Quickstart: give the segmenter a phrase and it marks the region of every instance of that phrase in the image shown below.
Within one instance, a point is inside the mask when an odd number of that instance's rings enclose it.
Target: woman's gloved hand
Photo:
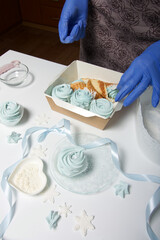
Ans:
[[[85,28],[87,24],[88,8],[88,0],[66,0],[64,5],[62,11],[59,23],[58,30],[59,28],[59,33],[60,41],[63,43],[71,43],[80,39],[84,37],[85,33]]]
[[[129,93],[130,93],[126,98],[124,101],[123,106],[127,106],[130,104],[142,94],[149,85],[152,85],[153,89],[152,96],[152,104],[154,108],[158,105],[160,98],[160,41],[158,41],[148,47],[141,55],[136,58],[135,59],[130,66],[122,76],[120,81],[117,87],[119,91],[116,97],[115,101],[119,101],[123,98]]]

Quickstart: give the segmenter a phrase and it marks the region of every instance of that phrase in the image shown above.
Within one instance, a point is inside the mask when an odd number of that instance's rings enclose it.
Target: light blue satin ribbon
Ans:
[[[111,140],[107,138],[101,138],[91,143],[84,145],[80,145],[85,149],[91,149],[102,146],[108,144],[110,144],[111,148],[111,153],[113,162],[117,169],[126,177],[136,181],[140,181],[153,182],[159,184],[160,184],[160,177],[152,175],[140,174],[134,174],[126,173],[121,169],[120,165],[120,161],[119,159],[117,145]],[[150,200],[147,205],[146,210],[146,226],[148,234],[151,240],[159,240],[159,239],[153,231],[150,225],[150,221],[151,217],[155,210],[160,204],[160,187],[159,187]],[[50,132],[46,130],[41,136],[43,140],[43,135],[44,133],[44,136]],[[70,135],[70,139],[73,144],[74,142],[71,136]]]
[[[44,132],[40,134],[38,138],[38,142],[42,142],[50,132],[58,133],[67,136],[67,137],[70,141],[70,142],[74,144],[74,141],[71,135],[70,127],[70,123],[67,119],[62,119],[59,123],[54,126],[50,128],[42,127],[33,127],[26,130],[25,134],[22,140],[22,155],[21,159],[6,169],[3,173],[2,179],[1,182],[1,187],[4,193],[5,194],[9,204],[9,211],[7,215],[4,218],[0,225],[0,238],[1,240],[5,239],[3,237],[9,225],[13,218],[15,211],[16,204],[16,200],[17,199],[13,200],[13,188],[9,185],[8,180],[8,178],[22,159],[26,157],[29,153],[31,147],[30,138],[32,134],[38,131],[42,131],[43,130]]]
[[[52,133],[56,133],[61,134],[67,136],[67,137],[70,141],[70,142],[74,144],[74,141],[71,135],[70,126],[70,122],[68,120],[64,119],[63,119],[54,126],[50,128],[44,127],[33,127],[26,130],[25,134],[22,140],[22,146],[23,154],[23,158],[27,156],[29,152],[31,147],[30,138],[32,134],[38,131],[43,130],[45,130],[39,135],[38,139],[38,142],[40,142],[44,141],[48,134],[52,132]]]
[[[112,159],[114,164],[119,171],[126,177],[136,181],[140,181],[153,182],[159,184],[160,184],[160,177],[152,175],[140,174],[134,174],[126,173],[121,169],[120,164],[118,153],[117,145],[111,140],[107,138],[101,138],[96,141],[86,145],[83,145],[84,149],[91,149],[97,147],[102,146],[106,144],[110,144],[111,148]],[[158,188],[149,201],[146,208],[146,228],[149,236],[151,240],[159,240],[159,239],[152,229],[150,225],[150,220],[153,214],[160,205],[160,187],[158,187]]]
[[[16,166],[18,164],[16,163],[10,167],[8,168],[4,171],[1,183],[1,187],[7,198],[9,205],[9,211],[7,215],[4,218],[0,225],[0,239],[4,240],[3,239],[3,236],[7,229],[14,215],[16,206],[16,200],[17,199],[13,200],[13,191],[9,184],[8,185],[8,181],[7,181],[9,176],[12,172]]]
[[[41,130],[45,130],[39,135],[38,139],[38,143],[44,141],[48,134],[51,132],[62,134],[66,136],[72,144],[76,144],[75,143],[71,135],[70,127],[70,123],[67,119],[62,119],[58,124],[50,128],[40,127],[34,127],[27,130],[22,140],[22,148],[23,152],[22,159],[27,156],[30,150],[31,145],[29,139],[30,141],[30,136],[34,133]],[[86,149],[90,149],[102,146],[108,144],[110,144],[111,148],[112,160],[116,167],[124,176],[133,180],[140,181],[147,181],[156,183],[160,184],[160,177],[159,177],[152,175],[138,174],[134,174],[124,173],[120,166],[120,163],[118,153],[117,145],[111,140],[107,138],[101,138],[91,143],[84,145],[80,146]],[[20,160],[14,164],[10,167],[6,169],[3,175],[1,183],[2,190],[3,190],[7,197],[10,207],[9,213],[6,216],[2,222],[0,226],[0,238],[3,238],[3,236],[6,230],[14,215],[16,203],[16,199],[12,204],[12,190],[10,186],[9,185],[7,180],[9,176],[13,171],[17,165],[21,160]],[[146,208],[146,226],[148,234],[151,240],[159,240],[159,239],[153,231],[150,225],[150,220],[152,215],[158,207],[160,204],[160,186],[155,193],[153,195],[149,201]]]

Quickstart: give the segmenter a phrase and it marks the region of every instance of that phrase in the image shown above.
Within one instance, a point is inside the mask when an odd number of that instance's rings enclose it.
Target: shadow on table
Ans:
[[[122,107],[122,109],[114,114],[113,117],[108,123],[104,130],[109,129],[116,127],[116,125],[121,125],[121,124],[125,119],[129,115],[133,112],[135,112],[136,108],[136,106],[137,102],[135,100],[135,102],[130,105],[131,106],[126,107]]]
[[[22,124],[26,123],[28,121],[30,114],[30,113],[25,107],[24,109],[24,114],[19,124],[19,125]]]

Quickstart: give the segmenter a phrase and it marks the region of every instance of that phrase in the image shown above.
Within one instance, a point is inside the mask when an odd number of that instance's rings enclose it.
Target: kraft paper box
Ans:
[[[51,109],[55,111],[73,118],[100,129],[104,129],[105,127],[116,111],[119,111],[122,107],[122,103],[118,102],[114,103],[114,110],[110,118],[105,118],[101,116],[89,111],[73,105],[67,102],[65,102],[55,97],[52,97],[52,90],[54,86],[64,83],[69,84],[76,80],[80,79],[81,78],[92,78],[104,81],[105,82],[118,83],[122,75],[122,73],[110,70],[80,61],[76,60],[77,61],[74,61],[64,70],[57,76],[45,91],[45,95],[50,105]]]

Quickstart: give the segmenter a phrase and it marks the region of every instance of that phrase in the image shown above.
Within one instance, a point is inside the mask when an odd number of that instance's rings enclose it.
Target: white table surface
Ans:
[[[141,240],[149,239],[146,229],[145,222],[145,212],[146,206],[150,198],[158,187],[157,184],[145,182],[138,182],[125,178],[121,173],[118,178],[130,184],[130,194],[123,199],[115,195],[113,187],[100,193],[87,196],[73,193],[64,189],[52,180],[52,183],[57,185],[57,191],[61,193],[55,200],[54,204],[48,202],[44,204],[43,199],[44,193],[34,197],[29,196],[22,193],[18,193],[17,198],[17,205],[15,215],[4,236],[5,240],[50,240],[54,239],[59,240],[65,239],[74,240],[84,239],[95,240],[117,240],[121,239],[126,240]],[[45,114],[48,118],[48,127],[51,127],[63,118],[71,120],[71,126],[73,133],[74,131],[93,133],[101,137],[106,137],[110,138],[117,143],[119,151],[120,160],[125,172],[132,173],[160,175],[160,167],[148,159],[138,146],[136,134],[136,105],[135,103],[115,114],[105,130],[100,130],[55,112],[51,110],[49,105],[44,95],[44,92],[50,83],[59,72],[63,70],[65,66],[34,57],[10,50],[0,57],[0,65],[2,65],[16,59],[27,65],[31,73],[27,81],[28,85],[21,87],[10,87],[0,82],[0,103],[6,101],[15,101],[22,105],[25,109],[25,114],[21,123],[14,127],[8,127],[0,124],[0,177],[2,177],[3,171],[12,164],[20,159],[22,151],[21,148],[21,140],[16,144],[8,144],[7,137],[13,131],[23,134],[28,127],[36,126],[36,118]],[[72,213],[67,218],[63,217],[60,221],[56,229],[50,229],[45,219],[51,210],[57,210],[59,205],[66,203],[71,206]],[[96,216],[92,222],[96,230],[89,230],[86,237],[82,237],[80,231],[75,231],[74,228],[76,222],[74,217],[79,215],[84,208],[89,215]],[[62,136],[54,137],[52,136],[47,138],[44,144],[47,149],[48,147],[47,155],[45,159],[46,173],[49,177],[48,161],[48,157],[53,145],[55,145],[57,141]],[[7,201],[1,189],[0,190],[0,222],[7,213],[9,208]],[[160,208],[152,218],[151,226],[160,239]]]

